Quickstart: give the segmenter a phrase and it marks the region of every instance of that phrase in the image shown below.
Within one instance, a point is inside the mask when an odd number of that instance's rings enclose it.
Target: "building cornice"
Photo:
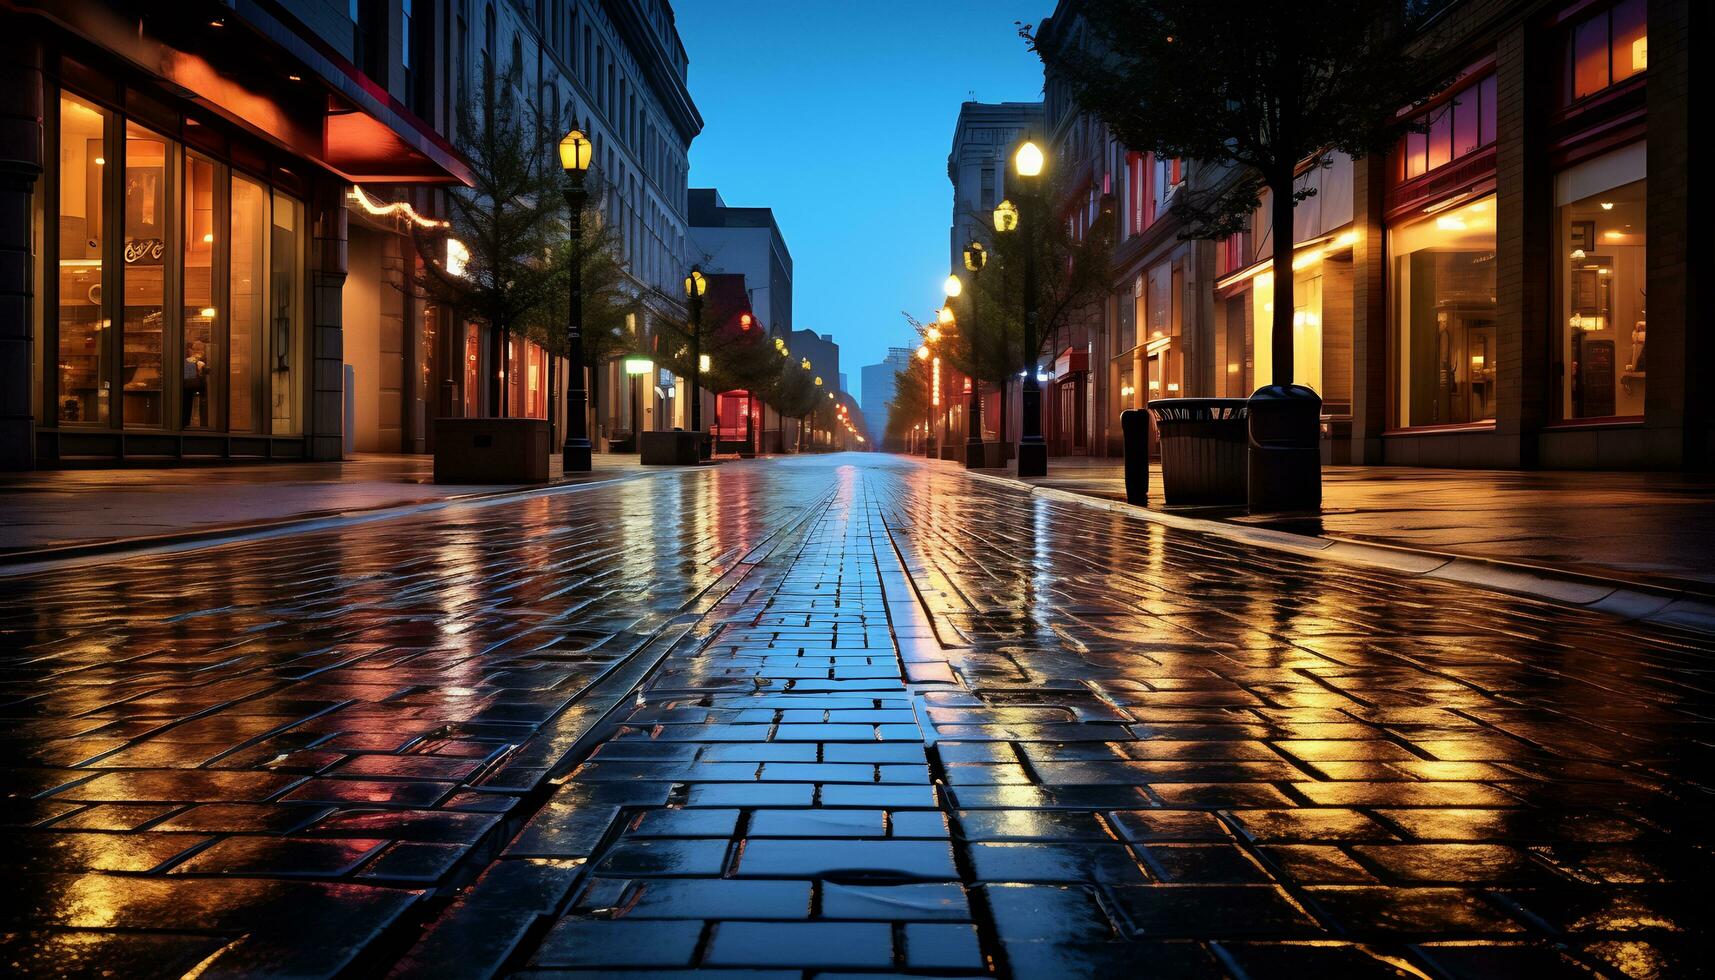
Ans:
[[[686,145],[690,144],[703,128],[704,121],[693,100],[684,79],[667,67],[674,63],[673,57],[650,26],[638,0],[602,0],[602,6],[627,44],[634,51],[641,70],[663,109]]]

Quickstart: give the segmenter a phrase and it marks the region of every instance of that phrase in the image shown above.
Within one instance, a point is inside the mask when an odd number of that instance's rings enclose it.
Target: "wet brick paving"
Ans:
[[[6,867],[15,895],[3,917],[7,962],[18,973],[291,974],[728,976],[1113,976],[1120,975],[1675,976],[1700,970],[1709,950],[1711,649],[1708,639],[1486,593],[1262,553],[1078,506],[1051,504],[906,460],[847,456],[731,465],[401,521],[9,580],[2,598]]]

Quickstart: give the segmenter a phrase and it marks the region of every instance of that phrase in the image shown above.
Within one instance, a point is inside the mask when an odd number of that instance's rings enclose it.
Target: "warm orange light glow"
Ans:
[[[449,222],[424,217],[415,211],[409,203],[404,202],[380,203],[371,198],[358,185],[351,185],[348,197],[363,208],[368,213],[375,216],[402,216],[422,228],[444,228],[449,226]]]

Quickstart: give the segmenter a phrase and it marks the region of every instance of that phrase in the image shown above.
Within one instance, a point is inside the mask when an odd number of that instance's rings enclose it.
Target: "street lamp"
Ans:
[[[962,291],[962,282],[956,274],[949,274],[944,283],[944,292],[947,297],[952,298],[958,297]]]
[[[697,434],[699,459],[701,459],[703,442],[702,438],[700,389],[703,360],[701,352],[701,321],[704,296],[708,282],[698,266],[693,266],[684,282],[689,309],[692,341],[691,374],[688,394],[691,400],[690,413],[690,430]]]
[[[570,258],[567,356],[568,362],[568,384],[566,400],[566,430],[562,453],[563,473],[588,472],[592,469],[592,446],[589,438],[588,399],[582,336],[583,312],[581,275],[582,247],[581,235],[582,213],[588,198],[584,180],[591,163],[592,149],[590,139],[575,125],[558,144],[559,160],[567,178],[564,195],[569,211]]]
[[[1034,215],[1033,220],[1023,222],[1024,279],[1023,290],[1025,351],[1028,362],[1021,394],[1022,412],[1017,474],[1021,477],[1037,477],[1047,475],[1047,448],[1041,432],[1041,391],[1036,369],[1038,351],[1037,322],[1038,317],[1035,226],[1040,223],[1041,215]],[[1044,153],[1034,142],[1027,140],[1014,154],[1013,167],[1023,186],[1034,191],[1044,165]],[[1014,227],[1020,222],[1014,217]]]
[[[978,295],[975,289],[977,279],[986,265],[987,257],[986,250],[980,242],[972,241],[963,249],[963,262],[972,279],[973,288],[967,315],[970,321],[970,327],[965,334],[972,349],[970,355],[972,372],[970,397],[968,403],[968,430],[966,446],[966,468],[982,468],[986,463],[983,439],[981,412],[980,381],[976,374],[978,363],[974,346],[977,336]]]
[[[1003,200],[995,209],[993,214],[995,230],[1000,233],[1010,232],[1017,229],[1019,215],[1016,206],[1009,200]]]

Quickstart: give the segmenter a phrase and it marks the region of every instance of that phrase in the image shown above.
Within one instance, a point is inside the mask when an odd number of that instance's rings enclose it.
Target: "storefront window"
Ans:
[[[302,245],[303,207],[297,200],[277,192],[273,196],[272,233],[269,253],[271,310],[269,350],[271,366],[271,433],[276,434],[298,434],[302,419],[302,394],[298,368],[302,354],[302,329],[303,249]]]
[[[481,329],[479,325],[467,322],[464,326],[463,365],[463,417],[478,417],[482,415],[481,406]]]
[[[1390,250],[1393,257],[1392,312],[1397,340],[1399,411],[1401,426],[1443,425],[1487,421],[1494,419],[1496,342],[1495,199],[1492,195],[1390,230]]]
[[[123,197],[124,201],[122,359],[123,423],[128,426],[160,426],[164,419],[165,378],[164,361],[165,278],[168,265],[166,245],[169,208],[168,146],[165,140],[131,123],[126,128]]]
[[[1643,415],[1647,368],[1645,291],[1646,275],[1646,146],[1640,143],[1581,164],[1557,174],[1558,238],[1557,287],[1560,313],[1556,373],[1560,380],[1559,412],[1563,420]]]
[[[216,247],[215,193],[216,169],[214,162],[190,153],[185,159],[183,294],[184,300],[181,312],[182,347],[180,371],[180,427],[206,429],[218,426],[216,388],[220,375],[222,347],[215,328],[217,313],[213,292],[213,258]]]
[[[53,413],[62,423],[103,423],[109,419],[109,382],[107,324],[103,310],[105,219],[106,113],[81,100],[67,96],[60,99],[59,211],[58,216],[58,389]]]
[[[231,181],[230,264],[228,344],[229,430],[235,432],[253,432],[257,430],[257,354],[263,350],[262,333],[266,316],[265,269],[267,192],[259,183],[234,174]]]

